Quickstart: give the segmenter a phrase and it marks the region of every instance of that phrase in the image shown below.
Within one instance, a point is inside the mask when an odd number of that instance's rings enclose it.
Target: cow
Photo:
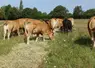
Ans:
[[[88,31],[90,35],[91,39],[93,42],[93,47],[95,47],[95,16],[91,17],[88,21],[87,28],[88,26]]]
[[[51,40],[55,39],[54,38],[54,34],[52,28],[48,25],[50,24],[45,23],[45,21],[37,20],[28,20],[26,25],[25,23],[24,29],[25,27],[25,38],[27,42],[28,45],[29,43],[29,41],[31,34],[37,34],[36,41],[38,40],[39,35],[40,33],[43,37],[43,40],[45,40],[44,37],[45,35],[48,35]]]
[[[55,33],[55,29],[59,29],[62,25],[62,23],[63,19],[59,18],[54,18],[50,19],[50,22],[49,23],[52,28],[54,33]]]
[[[27,18],[20,18],[22,19],[12,20],[6,20],[4,23],[4,27],[3,25],[4,29],[4,41],[6,36],[6,34],[9,40],[10,38],[10,34],[15,31],[17,31],[18,35],[20,35],[20,28],[24,28],[24,26],[25,22],[29,19]],[[7,33],[8,33],[9,34],[7,34]]]
[[[62,26],[61,26],[60,30],[66,32],[72,31],[72,24],[70,20],[66,19],[64,19],[62,23],[64,25]]]
[[[68,20],[70,20],[72,24],[73,27],[74,25],[74,18],[68,18]]]
[[[56,28],[61,29],[63,27],[64,27],[63,21],[65,20],[66,22],[66,19],[58,18],[54,18],[50,19],[50,24],[52,28],[54,31],[54,33]],[[67,18],[67,20],[71,21],[70,26],[72,23],[72,28],[74,25],[74,19],[72,18]]]
[[[4,39],[5,41],[6,33],[9,40],[10,38],[10,34],[15,31],[17,31],[18,35],[20,35],[19,30],[19,23],[18,25],[17,20],[6,20],[4,24]]]

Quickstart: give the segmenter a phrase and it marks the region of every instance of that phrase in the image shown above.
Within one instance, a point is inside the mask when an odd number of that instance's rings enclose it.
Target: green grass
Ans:
[[[87,29],[87,21],[89,21],[85,19],[77,20],[79,19],[75,20],[75,25],[73,29],[73,32],[72,32],[68,34],[60,33],[62,32],[57,33],[56,37],[55,35],[55,40],[53,41],[49,41],[48,44],[49,48],[45,50],[49,51],[48,52],[48,55],[47,55],[45,60],[43,64],[41,65],[45,68],[95,68],[95,50],[90,48],[92,48],[92,41],[90,39]],[[15,45],[23,42],[24,42],[23,38],[25,37],[21,36],[12,36],[10,40],[3,40],[3,27],[0,27],[0,57],[1,55],[5,55],[5,56],[11,52],[13,47],[18,45]]]
[[[75,20],[76,27],[75,25],[73,32],[69,33],[70,34],[58,33],[55,39],[57,40],[53,41],[49,41],[49,46],[48,50],[49,52],[47,56],[45,61],[44,62],[44,68],[95,68],[95,50],[90,48],[92,48],[92,41],[91,41],[87,31],[87,21],[89,20]]]

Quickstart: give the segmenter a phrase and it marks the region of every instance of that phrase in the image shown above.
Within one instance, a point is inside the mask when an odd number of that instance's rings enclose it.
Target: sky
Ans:
[[[23,4],[24,8],[29,7],[30,8],[34,8],[35,7],[40,11],[49,13],[49,12],[53,10],[56,6],[61,5],[67,8],[69,11],[70,12],[72,13],[75,6],[82,6],[82,9],[85,11],[89,9],[95,8],[95,0],[22,0],[23,2]],[[13,6],[18,7],[20,2],[20,0],[1,0],[0,3],[0,7],[6,5],[11,4]]]

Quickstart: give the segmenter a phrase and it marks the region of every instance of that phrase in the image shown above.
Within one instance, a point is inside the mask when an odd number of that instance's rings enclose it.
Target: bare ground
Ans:
[[[47,53],[47,51],[45,51],[45,48],[49,47],[47,45],[47,41],[42,42],[42,41],[37,42],[33,41],[31,41],[29,45],[25,44],[26,43],[15,44],[15,47],[13,47],[11,52],[9,54],[0,56],[0,68],[39,68],[40,65],[43,61],[44,57]]]

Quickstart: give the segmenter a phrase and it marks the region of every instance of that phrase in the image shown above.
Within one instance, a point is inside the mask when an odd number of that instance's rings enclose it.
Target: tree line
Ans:
[[[61,5],[56,6],[51,12],[47,14],[46,12],[42,12],[38,10],[37,9],[36,7],[32,8],[23,8],[23,4],[22,0],[20,0],[20,4],[19,7],[14,7],[9,4],[9,5],[4,6],[0,7],[0,19],[3,20],[12,20],[20,18],[28,18],[39,19],[43,19],[58,18],[65,18],[72,17],[76,19],[87,19],[95,15],[95,9],[89,9],[85,11],[83,11],[81,6],[75,6],[74,10],[73,8],[73,13],[70,13],[68,9],[65,7]]]

